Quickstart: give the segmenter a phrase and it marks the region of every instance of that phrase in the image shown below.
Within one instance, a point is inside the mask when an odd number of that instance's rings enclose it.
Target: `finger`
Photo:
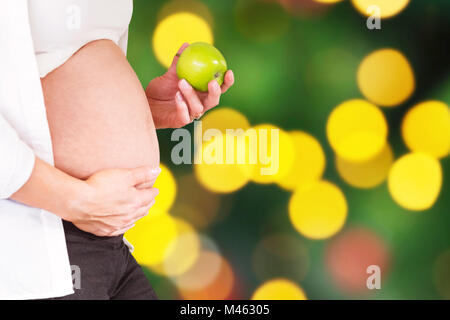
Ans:
[[[135,221],[136,221],[148,215],[151,208],[155,204],[156,200],[153,200],[149,205],[145,206],[137,211],[134,217]]]
[[[176,96],[175,94],[176,110],[179,119],[182,124],[183,125],[187,124],[191,122],[190,118],[188,105],[186,103],[180,91],[177,91]]]
[[[224,83],[222,84],[221,89],[222,93],[223,93],[227,92],[230,87],[234,84],[235,80],[234,74],[232,70],[228,70],[225,75],[224,79]]]
[[[216,80],[213,80],[209,82],[208,87],[208,94],[204,100],[204,105],[205,109],[204,111],[208,110],[218,105],[220,101],[221,92],[221,88]]]
[[[111,225],[109,225],[101,221],[100,221],[96,223],[96,226],[92,226],[92,224],[89,229],[81,229],[85,231],[101,237],[104,237],[109,235],[114,229]]]
[[[132,224],[120,229],[121,230],[114,231],[109,233],[108,236],[118,236],[122,235],[127,232],[127,231],[135,226],[134,222],[133,224]]]
[[[148,183],[154,183],[154,182],[158,176],[160,174],[161,170],[158,166],[158,168],[148,167],[150,166],[144,166],[146,167],[141,167],[134,169],[129,170],[129,181],[130,185],[135,186],[137,186]]]
[[[204,108],[197,94],[191,85],[184,79],[183,79],[179,81],[179,88],[185,101],[187,102],[188,107],[190,116],[195,118],[202,114]]]
[[[177,52],[173,59],[172,63],[169,69],[176,69],[177,64],[180,56],[183,51],[189,46],[189,42],[188,44],[187,42],[183,44]]]
[[[131,225],[135,223],[139,220],[148,215],[151,208],[155,203],[155,199],[148,205],[146,205],[140,208],[131,214],[125,217],[122,217],[124,218],[116,221],[120,224],[116,224],[117,228],[122,228]]]
[[[138,208],[149,206],[155,199],[158,194],[159,194],[159,190],[156,188],[149,188],[151,189],[146,189],[138,190],[138,194],[137,198]]]
[[[147,182],[143,183],[140,184],[135,186],[136,189],[147,189],[152,187],[154,183],[152,180],[151,182]]]

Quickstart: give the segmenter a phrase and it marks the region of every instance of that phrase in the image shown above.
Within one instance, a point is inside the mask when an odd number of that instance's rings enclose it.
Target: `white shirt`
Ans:
[[[61,65],[83,46],[91,41],[99,39],[108,39],[114,41],[126,53],[128,29],[133,9],[133,0],[28,0],[29,4],[29,13],[31,30],[40,76],[44,77],[50,72]]]
[[[0,299],[34,299],[63,296],[73,293],[71,271],[61,219],[57,216],[44,210],[27,206],[7,199],[14,193],[21,188],[30,176],[34,165],[35,155],[53,165],[52,146],[38,70],[30,28],[27,0],[0,0],[0,178]]]

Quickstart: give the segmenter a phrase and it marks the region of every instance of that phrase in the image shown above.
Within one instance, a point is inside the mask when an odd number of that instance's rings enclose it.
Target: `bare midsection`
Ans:
[[[159,148],[155,129],[147,100],[143,88],[119,47],[109,40],[101,40],[90,43],[81,49],[64,64],[41,80],[44,94],[48,120],[52,138],[55,166],[75,177],[85,178],[102,169],[115,168],[133,168],[145,165],[159,166]]]

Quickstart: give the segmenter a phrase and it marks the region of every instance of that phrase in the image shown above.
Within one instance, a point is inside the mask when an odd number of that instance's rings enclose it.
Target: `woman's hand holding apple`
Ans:
[[[221,94],[225,93],[234,83],[234,73],[229,69],[225,74],[222,86],[215,80],[211,80],[208,84],[208,92],[203,92],[197,91],[184,79],[180,80],[177,74],[177,65],[179,58],[182,53],[190,44],[185,43],[179,50],[174,59],[171,66],[165,74],[152,80],[145,91],[149,102],[153,118],[156,128],[177,128],[185,126],[202,115],[208,110],[218,105],[220,100]]]

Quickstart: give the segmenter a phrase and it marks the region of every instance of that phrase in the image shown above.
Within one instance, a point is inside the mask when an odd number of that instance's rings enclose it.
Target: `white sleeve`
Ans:
[[[4,118],[0,113],[0,199],[4,199],[8,198],[23,186],[28,180],[33,170],[35,161],[35,155],[31,148],[21,140],[16,132]]]
[[[17,131],[12,125],[15,118],[12,114],[11,110],[17,110],[21,108],[21,103],[27,101],[20,96],[18,88],[20,89],[16,77],[20,70],[17,66],[16,61],[11,57],[16,57],[19,61],[22,53],[15,44],[16,38],[20,36],[18,25],[20,20],[16,18],[19,12],[23,14],[26,2],[22,0],[18,2],[10,0],[6,1],[1,0],[0,3],[0,111],[0,199],[4,199],[8,198],[23,186],[29,178],[34,167],[35,159],[34,151],[22,140]],[[26,61],[21,61],[18,67],[26,68]],[[30,88],[25,88],[31,92]],[[34,99],[34,95],[29,98]]]
[[[127,54],[128,36],[128,28],[127,28],[124,33],[120,38],[118,42],[119,47],[121,48],[125,55]]]

